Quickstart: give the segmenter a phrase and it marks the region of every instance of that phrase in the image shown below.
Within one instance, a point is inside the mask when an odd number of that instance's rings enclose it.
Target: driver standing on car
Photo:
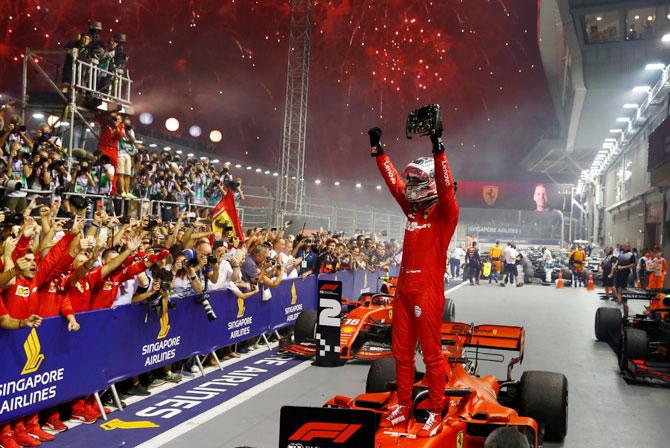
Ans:
[[[403,253],[393,311],[392,345],[396,366],[398,404],[390,409],[382,418],[380,427],[390,427],[407,422],[410,416],[414,378],[416,340],[420,343],[426,370],[425,378],[429,386],[430,410],[429,416],[417,437],[431,437],[441,432],[443,426],[441,416],[443,408],[446,370],[441,345],[441,327],[444,302],[444,276],[447,250],[458,220],[459,210],[455,197],[455,188],[441,138],[442,132],[441,124],[430,133],[432,145],[433,158],[422,157],[410,163],[400,177],[380,143],[381,129],[375,127],[369,131],[372,155],[390,191],[408,219],[404,238]]]

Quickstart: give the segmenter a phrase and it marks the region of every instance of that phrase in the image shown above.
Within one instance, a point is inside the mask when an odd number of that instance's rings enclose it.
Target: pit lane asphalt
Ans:
[[[607,344],[595,341],[593,328],[595,309],[604,304],[594,292],[572,288],[556,289],[552,286],[531,285],[503,288],[483,283],[479,286],[464,286],[448,295],[455,300],[457,320],[463,322],[492,323],[524,326],[526,331],[526,350],[524,362],[513,370],[513,378],[518,379],[524,370],[547,370],[565,373],[569,382],[569,425],[567,437],[563,444],[545,444],[545,448],[666,447],[670,446],[670,388],[626,384],[618,371],[616,356]],[[240,447],[271,448],[278,444],[280,407],[284,405],[319,406],[335,394],[354,396],[364,391],[368,365],[351,363],[337,368],[310,367],[162,446],[173,448],[188,446],[225,448]],[[505,365],[484,362],[480,364],[480,374],[492,373],[505,377]]]

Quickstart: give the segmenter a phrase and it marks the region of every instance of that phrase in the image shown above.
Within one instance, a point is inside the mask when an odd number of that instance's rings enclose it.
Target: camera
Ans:
[[[225,186],[228,188],[235,190],[236,189],[240,186],[240,183],[236,182],[232,180],[226,180],[225,182]]]
[[[216,256],[211,255],[207,257],[207,263],[211,265],[217,264],[218,262],[218,260]]]
[[[150,219],[147,223],[147,224],[144,228],[144,230],[151,230],[158,226],[158,221],[155,219]]]
[[[204,293],[198,298],[196,298],[196,302],[202,305],[207,317],[208,321],[213,321],[217,319],[217,316],[214,311],[209,300],[209,293]]]
[[[418,109],[417,109],[409,113],[406,124],[406,138],[411,139],[413,134],[424,136],[430,135],[441,129],[441,117],[440,106],[437,104],[431,104]]]
[[[19,226],[23,224],[24,219],[23,215],[15,212],[11,212],[5,209],[3,212],[5,214],[4,219],[0,224],[0,228],[4,228],[11,227],[17,225]]]
[[[4,188],[8,194],[9,193],[16,191],[20,191],[23,187],[23,185],[20,181],[5,179],[4,180],[0,180],[0,188]]]

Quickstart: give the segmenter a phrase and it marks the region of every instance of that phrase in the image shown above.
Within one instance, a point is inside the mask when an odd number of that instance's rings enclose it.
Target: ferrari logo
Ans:
[[[123,421],[119,419],[113,419],[101,425],[101,428],[107,431],[118,429],[135,429],[156,428],[160,426],[150,421]]]
[[[461,431],[457,434],[456,443],[456,448],[461,448],[463,447],[463,443],[464,435],[463,431]]]
[[[214,233],[221,234],[223,233],[224,228],[230,227],[234,228],[233,222],[228,214],[224,209],[212,222],[212,229]]]
[[[169,315],[167,311],[166,310],[160,318],[160,330],[156,340],[159,340],[165,338],[169,332],[170,328],[169,321]]]
[[[298,297],[295,285],[295,281],[292,285],[291,292],[292,301],[291,299],[291,305],[295,305],[297,302]]]
[[[21,373],[23,375],[35,372],[38,370],[45,357],[41,352],[41,345],[35,329],[34,327],[29,334],[24,344],[24,349],[27,360]]]
[[[497,201],[499,189],[497,185],[485,185],[482,192],[484,201],[489,206],[491,206]]]

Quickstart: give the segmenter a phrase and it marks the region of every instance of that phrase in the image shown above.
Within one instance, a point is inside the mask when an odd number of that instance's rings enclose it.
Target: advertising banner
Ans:
[[[271,299],[263,301],[260,293],[245,300],[239,299],[228,291],[210,291],[207,296],[218,319],[209,321],[201,303],[201,295],[172,300],[177,305],[163,315],[145,305],[130,305],[78,314],[77,319],[82,326],[79,332],[67,332],[65,320],[61,317],[46,318],[39,328],[14,331],[0,331],[0,423],[45,409],[104,389],[110,384],[198,354],[206,354],[216,349],[291,325],[302,310],[317,310],[317,277],[311,276],[306,279],[284,280],[278,287],[271,290]],[[379,276],[388,274],[375,272],[362,273],[340,272],[336,274],[343,285],[343,296],[357,298],[364,284],[376,292]]]

